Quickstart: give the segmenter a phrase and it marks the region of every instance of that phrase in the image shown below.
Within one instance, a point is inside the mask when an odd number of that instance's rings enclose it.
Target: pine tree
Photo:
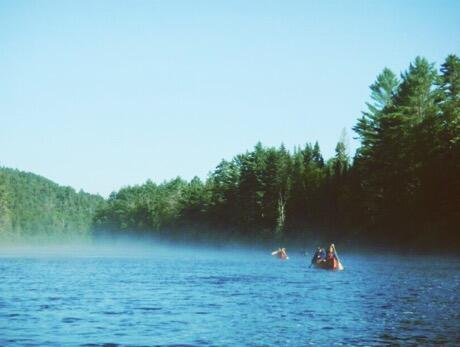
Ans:
[[[358,135],[362,145],[358,151],[358,156],[361,158],[365,158],[371,161],[374,155],[373,151],[379,142],[379,135],[382,130],[381,118],[385,110],[392,106],[394,96],[398,87],[399,82],[395,74],[390,69],[385,68],[378,76],[375,82],[370,86],[372,102],[367,102],[367,111],[363,112],[363,116],[358,120],[358,124],[353,129]]]

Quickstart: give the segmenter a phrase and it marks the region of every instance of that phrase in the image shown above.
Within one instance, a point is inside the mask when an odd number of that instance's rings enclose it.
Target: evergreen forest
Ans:
[[[220,162],[204,181],[197,177],[188,182],[180,177],[161,183],[148,181],[141,185],[123,187],[106,199],[57,185],[39,176],[5,168],[0,169],[0,234],[10,236],[77,233],[83,235],[111,232],[149,234],[176,239],[231,239],[252,242],[265,241],[296,242],[304,240],[371,243],[393,246],[409,244],[421,248],[439,247],[452,248],[460,241],[460,57],[450,54],[438,69],[424,58],[417,57],[400,76],[385,67],[370,87],[370,98],[353,129],[360,145],[353,157],[349,156],[344,136],[338,140],[333,158],[324,159],[318,142],[305,144],[288,151],[284,146],[267,147],[258,142],[252,150]]]

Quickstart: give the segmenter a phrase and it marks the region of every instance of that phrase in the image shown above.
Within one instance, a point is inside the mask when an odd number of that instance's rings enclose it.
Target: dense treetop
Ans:
[[[7,240],[38,238],[49,236],[65,238],[90,235],[93,217],[97,208],[105,202],[102,197],[85,193],[81,191],[77,193],[73,188],[60,186],[45,178],[34,174],[6,168],[0,168],[0,239]]]

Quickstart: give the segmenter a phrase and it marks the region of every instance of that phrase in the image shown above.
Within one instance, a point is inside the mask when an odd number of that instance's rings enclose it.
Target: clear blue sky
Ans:
[[[344,127],[348,131],[351,155],[357,146],[351,129],[368,99],[368,87],[385,65],[399,74],[419,54],[440,65],[448,53],[460,53],[460,1],[128,1],[0,1],[0,165],[38,173],[64,185],[105,195],[125,185],[142,183],[149,178],[157,182],[180,175],[188,180],[196,175],[204,179],[220,160],[252,148],[258,140],[269,146],[284,144],[291,150],[293,146],[318,140],[325,157],[330,157]]]

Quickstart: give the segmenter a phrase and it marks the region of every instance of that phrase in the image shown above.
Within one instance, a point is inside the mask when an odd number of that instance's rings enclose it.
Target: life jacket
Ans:
[[[337,269],[338,265],[337,259],[336,258],[334,254],[335,253],[328,252],[326,257],[326,261],[329,268],[333,269]]]

